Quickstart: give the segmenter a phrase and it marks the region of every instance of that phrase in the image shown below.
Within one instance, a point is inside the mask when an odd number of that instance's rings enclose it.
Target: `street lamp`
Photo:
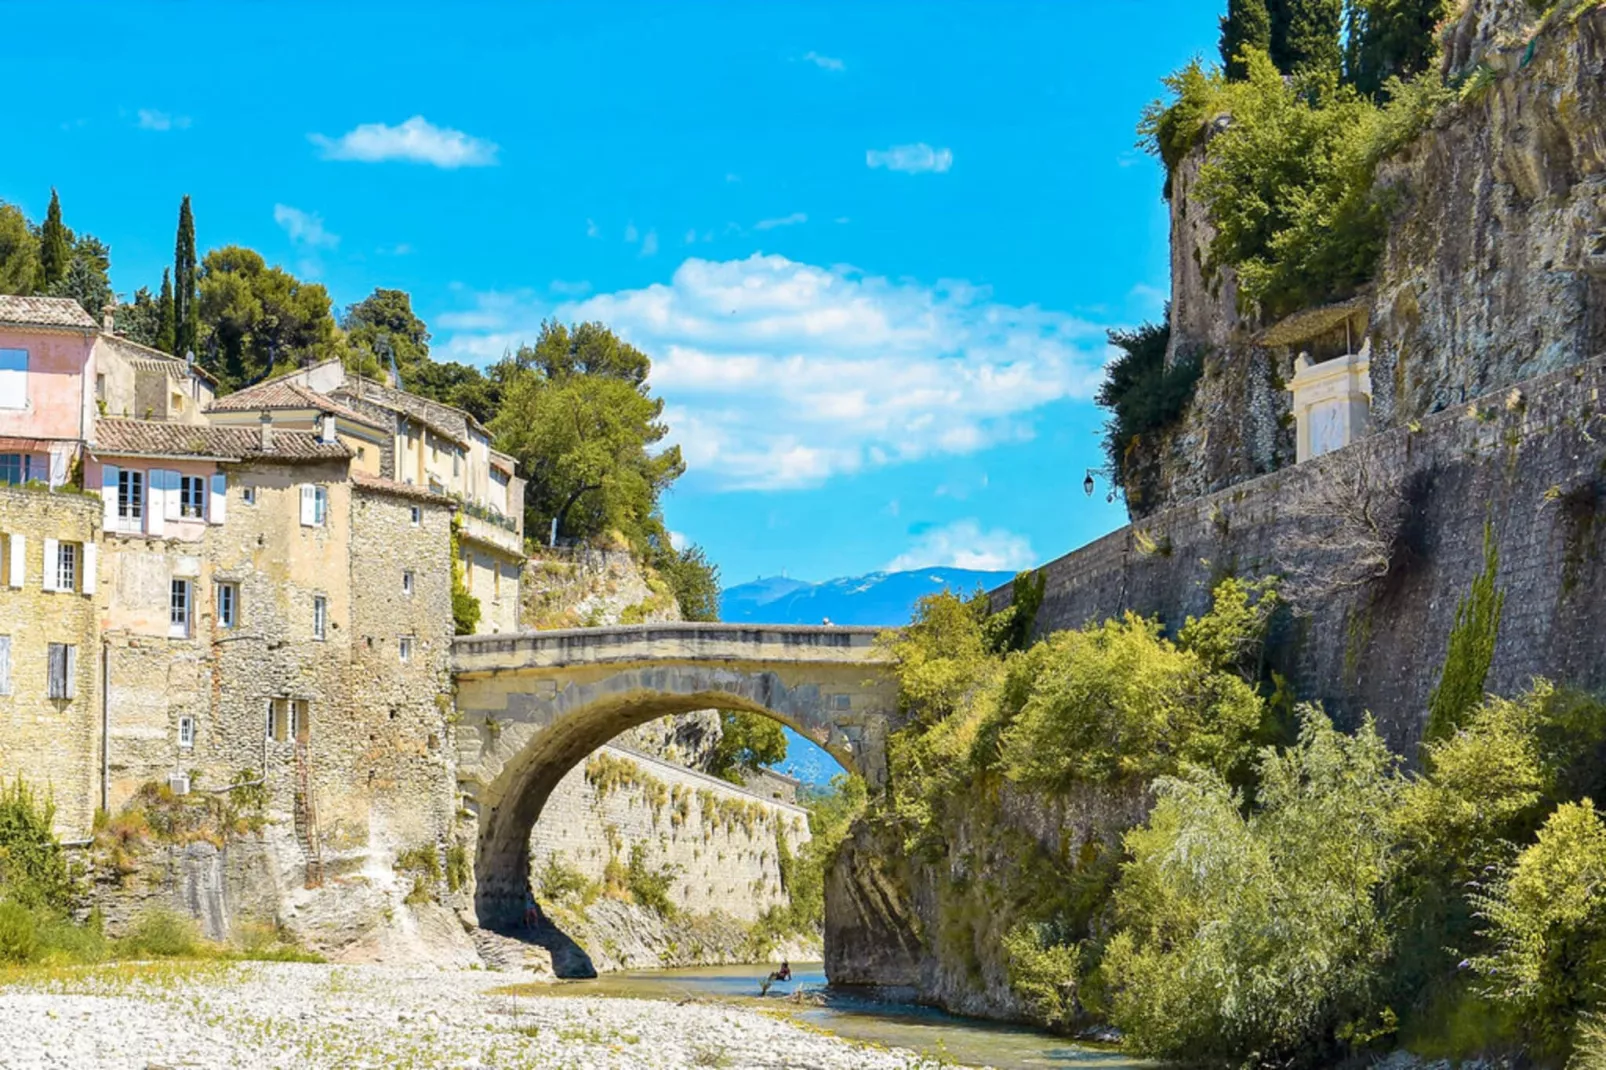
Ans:
[[[1095,489],[1095,480],[1091,470],[1088,470],[1083,485],[1084,490],[1087,496],[1091,497]]]

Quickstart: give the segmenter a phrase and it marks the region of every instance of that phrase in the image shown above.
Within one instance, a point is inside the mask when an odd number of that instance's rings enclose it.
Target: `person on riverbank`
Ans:
[[[766,996],[772,984],[778,981],[790,981],[792,975],[788,961],[783,960],[779,969],[771,972],[761,986],[761,996]]]

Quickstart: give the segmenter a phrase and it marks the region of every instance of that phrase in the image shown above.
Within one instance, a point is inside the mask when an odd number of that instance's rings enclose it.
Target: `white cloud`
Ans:
[[[807,214],[800,212],[795,212],[783,217],[764,219],[755,223],[753,229],[762,231],[806,223],[808,219]]]
[[[187,129],[191,122],[189,116],[175,115],[158,110],[141,108],[137,112],[137,124],[140,129],[162,132],[178,129]]]
[[[575,281],[553,280],[549,285],[549,289],[552,293],[568,297],[576,297],[583,296],[591,291],[592,286],[588,281],[582,280]]]
[[[658,252],[659,244],[659,240],[655,229],[648,231],[642,241],[640,252],[641,257],[649,257],[654,255]]]
[[[587,219],[586,237],[592,239],[599,239],[602,237],[601,232],[597,225],[591,218]]]
[[[823,268],[775,256],[757,255],[738,261],[685,260],[668,282],[555,305],[531,292],[479,294],[474,307],[438,318],[447,358],[484,363],[536,336],[542,318],[606,322],[653,357],[652,386],[667,399],[666,419],[690,466],[730,487],[768,489],[817,484],[835,475],[940,455],[966,454],[1033,436],[1033,411],[1059,399],[1090,399],[1100,379],[1107,348],[1102,327],[1061,312],[998,303],[984,290],[956,280],[929,285],[865,275],[849,267]]]
[[[419,114],[396,126],[379,123],[362,124],[336,139],[317,133],[309,134],[309,140],[322,148],[324,159],[370,162],[401,160],[428,164],[445,169],[496,165],[499,148],[496,144],[453,129],[434,126]]]
[[[947,525],[924,532],[908,550],[887,563],[883,570],[889,572],[906,571],[929,567],[949,567],[988,571],[1021,570],[1036,563],[1036,556],[1026,537],[998,528],[983,531],[976,519],[962,519]]]
[[[275,223],[281,227],[295,244],[313,248],[335,248],[339,242],[339,236],[326,231],[320,215],[303,211],[294,207],[282,204],[275,204],[273,214]]]
[[[826,56],[812,50],[803,55],[804,60],[812,63],[822,69],[837,72],[845,71],[845,63],[840,59]]]
[[[908,173],[936,172],[941,173],[948,171],[953,163],[953,152],[947,148],[937,149],[923,143],[897,145],[885,150],[867,150],[866,155],[867,166],[873,169],[879,168]]]
[[[677,531],[670,531],[668,534],[672,548],[678,551],[684,551],[691,542],[684,533]]]

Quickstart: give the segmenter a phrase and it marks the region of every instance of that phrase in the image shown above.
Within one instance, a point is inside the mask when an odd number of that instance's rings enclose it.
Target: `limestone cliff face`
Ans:
[[[945,853],[937,860],[910,857],[893,829],[861,819],[844,842],[828,878],[826,902],[826,972],[834,984],[912,987],[918,999],[957,1013],[993,1018],[1032,1021],[1035,1016],[1011,986],[1003,938],[1020,919],[1007,905],[1049,895],[1059,890],[1034,886],[1024,856],[1033,852],[1072,867],[1089,844],[1118,844],[1124,831],[1142,821],[1149,801],[1146,789],[1079,788],[1053,798],[1004,786],[985,804],[978,805],[944,833]]]
[[[1421,416],[1606,351],[1606,8],[1540,28],[1517,0],[1472,5],[1452,30],[1446,63],[1458,70],[1482,62],[1495,78],[1383,168],[1378,180],[1400,198],[1376,285],[1372,315],[1374,424],[1399,426]]]
[[[1380,168],[1377,181],[1395,203],[1387,244],[1369,295],[1374,428],[1409,425],[1422,416],[1606,352],[1606,8],[1540,23],[1526,0],[1473,0],[1445,31],[1444,71],[1488,82],[1445,112],[1420,138]],[[1284,390],[1295,353],[1254,344],[1262,324],[1239,312],[1233,274],[1203,270],[1212,229],[1194,193],[1209,142],[1179,163],[1172,181],[1172,360],[1186,354],[1201,355],[1204,372],[1193,401],[1178,422],[1132,447],[1127,503],[1134,520],[1294,463],[1290,395]]]

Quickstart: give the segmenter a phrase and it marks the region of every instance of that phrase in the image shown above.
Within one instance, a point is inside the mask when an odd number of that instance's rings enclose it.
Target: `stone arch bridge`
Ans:
[[[529,839],[536,818],[563,775],[588,754],[623,731],[663,716],[711,708],[743,710],[772,717],[819,744],[842,764],[878,786],[885,780],[887,736],[897,722],[897,688],[874,641],[882,629],[826,626],[809,627],[664,622],[638,626],[463,637],[454,642],[459,781],[467,804],[478,816],[475,905],[480,925],[501,928],[521,921],[529,885]]]

